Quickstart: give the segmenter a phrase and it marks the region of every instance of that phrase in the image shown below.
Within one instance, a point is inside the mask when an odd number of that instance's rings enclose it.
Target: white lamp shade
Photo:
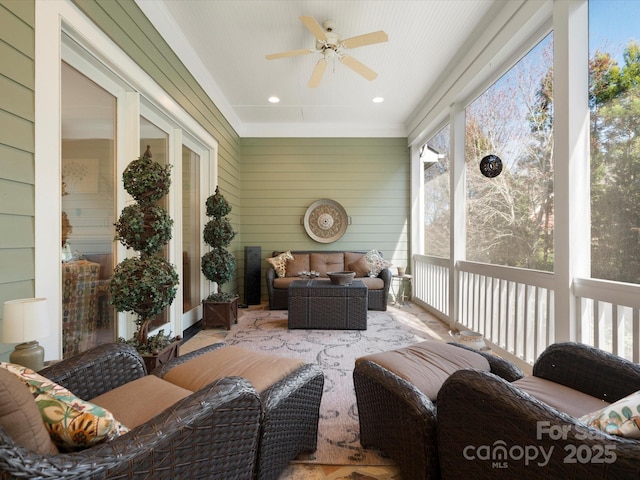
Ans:
[[[2,341],[5,343],[19,343],[32,341],[49,335],[49,322],[46,298],[25,298],[5,302],[4,305],[2,323]]]

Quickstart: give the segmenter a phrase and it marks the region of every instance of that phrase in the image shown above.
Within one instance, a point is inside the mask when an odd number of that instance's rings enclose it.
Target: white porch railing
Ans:
[[[446,322],[451,324],[450,317],[454,315],[456,322],[452,327],[469,329],[483,334],[489,343],[531,365],[541,352],[554,341],[555,324],[554,313],[554,277],[552,273],[462,261],[457,264],[456,274],[458,293],[457,312],[450,312],[449,291],[449,260],[415,254],[413,264],[413,300]],[[573,289],[576,301],[575,340],[619,355],[635,362],[640,362],[640,285],[635,285],[591,279],[575,279]]]

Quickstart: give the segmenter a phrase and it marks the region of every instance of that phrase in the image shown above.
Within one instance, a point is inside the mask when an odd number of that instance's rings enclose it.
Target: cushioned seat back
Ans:
[[[344,253],[310,253],[310,269],[320,273],[320,276],[326,276],[327,272],[341,271],[345,271],[344,258]]]

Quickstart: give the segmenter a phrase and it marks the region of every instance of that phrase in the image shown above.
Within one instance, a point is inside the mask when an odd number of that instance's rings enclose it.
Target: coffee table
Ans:
[[[297,280],[290,283],[289,290],[288,328],[293,329],[346,329],[363,330],[367,329],[368,287],[360,280],[354,280],[348,285],[335,285],[327,279],[314,280]]]

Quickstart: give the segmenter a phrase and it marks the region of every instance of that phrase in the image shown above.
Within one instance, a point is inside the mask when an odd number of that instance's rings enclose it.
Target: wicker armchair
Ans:
[[[261,394],[262,411],[259,436],[259,446],[254,477],[258,480],[277,480],[290,463],[301,453],[315,451],[317,447],[317,440],[320,403],[324,385],[324,376],[321,369],[315,364],[306,364],[280,381],[271,386]],[[180,356],[154,370],[153,374],[162,378],[167,372],[179,364],[187,361],[195,356],[226,346],[223,342],[201,348],[194,352]],[[210,478],[223,478],[212,475]]]
[[[532,397],[514,385],[490,373],[468,370],[454,373],[443,385],[438,395],[438,444],[441,472],[444,479],[472,478],[477,479],[517,478],[536,479],[558,478],[569,479],[621,479],[640,478],[640,441],[604,434]],[[576,343],[559,343],[548,347],[534,364],[533,375],[612,403],[640,389],[640,366],[600,350]],[[484,447],[489,459],[477,453],[480,446]],[[529,457],[518,458],[521,451],[528,452]],[[548,460],[542,457],[543,448]]]
[[[190,395],[144,424],[109,442],[100,444],[79,452],[50,455],[40,455],[19,446],[0,428],[0,470],[3,478],[82,479],[129,478],[168,479],[219,478],[245,480],[251,478],[256,458],[260,412],[260,400],[255,390],[246,380],[239,378],[225,378]],[[100,346],[55,364],[39,373],[69,389],[81,398],[88,400],[129,382],[146,375],[143,360],[134,349],[124,344],[115,343]]]
[[[357,398],[361,443],[365,448],[369,447],[378,448],[393,459],[400,469],[404,480],[422,480],[440,478],[436,434],[436,404],[415,386],[394,373],[371,361],[356,362],[353,375]],[[493,373],[502,377],[508,382],[521,378],[524,374],[518,367],[492,354],[476,351],[465,346],[453,343],[457,347],[473,351],[486,358]],[[458,478],[472,478],[463,475]]]

